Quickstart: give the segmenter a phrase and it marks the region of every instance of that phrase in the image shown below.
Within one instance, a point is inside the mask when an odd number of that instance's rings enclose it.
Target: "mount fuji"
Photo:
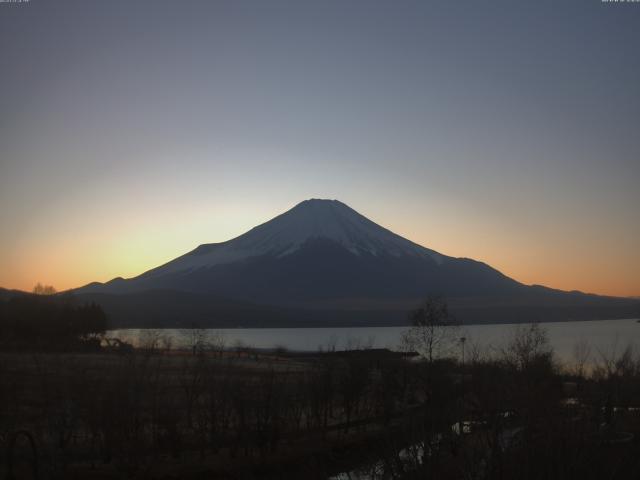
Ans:
[[[456,315],[467,321],[510,321],[544,319],[626,316],[630,301],[523,285],[485,264],[471,259],[450,257],[412,242],[376,224],[338,200],[311,199],[229,241],[202,245],[180,257],[131,279],[118,278],[105,283],[92,283],[76,290],[75,294],[101,303],[118,326],[173,325],[196,322],[210,326],[267,326],[369,324],[398,324],[406,321],[406,311],[427,294],[438,294],[447,297]]]

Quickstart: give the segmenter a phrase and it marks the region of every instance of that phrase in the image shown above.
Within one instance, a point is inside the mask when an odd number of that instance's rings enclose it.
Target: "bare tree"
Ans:
[[[595,369],[599,377],[610,378],[632,375],[634,370],[634,353],[632,344],[628,344],[622,351],[619,350],[618,341],[617,336],[610,349],[598,349],[600,359]]]
[[[435,357],[449,354],[457,339],[458,324],[449,312],[447,302],[440,296],[429,296],[419,307],[411,312],[409,316],[412,326],[403,336],[402,341],[404,348],[418,352],[431,363]]]
[[[468,364],[476,364],[489,359],[489,353],[486,347],[483,347],[479,342],[472,339],[466,338],[466,358]]]
[[[591,346],[587,340],[583,338],[575,343],[573,347],[573,370],[576,376],[583,377],[585,373],[585,367],[589,361],[591,357]]]
[[[533,323],[526,325],[518,325],[515,330],[509,343],[502,351],[505,361],[520,370],[525,370],[536,361],[542,359],[546,359],[551,360],[553,352],[549,342],[547,331],[539,323]]]
[[[186,340],[189,348],[194,356],[204,353],[207,345],[206,344],[207,337],[205,329],[201,328],[193,323],[190,329],[186,329],[182,331],[183,336]]]
[[[53,286],[49,285],[44,285],[39,282],[34,286],[33,291],[33,293],[39,295],[53,295],[57,293],[57,291]]]
[[[166,334],[161,335],[160,339],[159,340],[162,350],[166,353],[168,353],[172,350],[173,346],[173,337],[169,334],[164,333]]]
[[[214,332],[208,336],[208,345],[212,352],[221,357],[223,354],[225,349],[226,341],[224,334],[220,332]]]
[[[338,340],[338,338],[336,334],[332,334],[327,341],[326,347],[326,351],[329,352],[335,352]]]
[[[139,332],[138,339],[138,346],[144,351],[149,354],[153,354],[157,352],[160,346],[162,334],[160,330],[156,329],[143,329]]]

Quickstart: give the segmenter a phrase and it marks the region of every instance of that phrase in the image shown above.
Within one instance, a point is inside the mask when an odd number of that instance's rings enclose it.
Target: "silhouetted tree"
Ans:
[[[39,295],[53,295],[57,293],[57,291],[53,286],[49,285],[44,285],[39,282],[34,286],[33,291],[33,293]]]
[[[412,327],[403,336],[403,341],[405,348],[416,351],[425,357],[429,362],[433,362],[434,358],[440,355],[449,353],[457,338],[457,331],[458,325],[454,318],[449,312],[448,306],[444,298],[431,295],[416,309],[409,313],[409,317]]]
[[[69,298],[59,298],[55,296],[33,295],[18,295],[5,302],[0,302],[0,347],[13,350],[30,349],[66,350],[71,349],[96,349],[100,347],[100,341],[107,328],[107,318],[101,307],[94,303],[89,304],[77,305]]]

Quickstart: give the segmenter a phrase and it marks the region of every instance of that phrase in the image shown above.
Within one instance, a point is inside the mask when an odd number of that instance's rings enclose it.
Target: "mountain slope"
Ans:
[[[254,302],[309,306],[315,301],[355,298],[418,298],[429,292],[437,292],[450,296],[514,293],[523,287],[483,263],[449,257],[411,242],[372,222],[341,202],[325,200],[307,200],[281,215],[228,242],[201,245],[191,252],[130,280],[116,279],[106,284],[92,284],[82,288],[83,292],[127,293],[153,289],[166,289],[215,294]]]
[[[77,290],[80,295],[131,295],[131,299],[149,291],[182,292],[173,294],[184,307],[180,312],[193,311],[183,294],[192,294],[192,303],[201,306],[190,314],[201,318],[207,303],[219,305],[222,298],[235,305],[243,304],[295,311],[294,315],[309,316],[311,311],[323,310],[328,315],[341,317],[337,312],[352,312],[353,317],[369,311],[371,319],[380,312],[388,312],[394,323],[404,316],[404,312],[427,294],[434,293],[444,295],[468,312],[477,305],[486,317],[488,304],[491,308],[515,302],[522,308],[537,305],[588,305],[588,296],[526,286],[502,274],[486,264],[469,259],[449,257],[414,243],[376,224],[339,201],[311,199],[303,202],[288,211],[234,239],[220,243],[201,245],[189,253],[131,279],[115,279],[105,284],[94,283]],[[231,307],[226,303],[221,311],[229,312]],[[617,301],[602,299],[605,304]]]
[[[388,255],[396,257],[406,256],[418,259],[429,259],[436,264],[441,264],[445,257],[438,253],[416,244],[374,223],[339,201],[321,200],[313,199],[302,202],[292,209],[232,240],[222,243],[201,245],[193,251],[166,264],[143,274],[141,278],[151,278],[173,273],[182,273],[267,255],[278,259],[286,257],[304,248],[307,243],[321,239],[334,243],[356,256],[369,255],[375,256]]]

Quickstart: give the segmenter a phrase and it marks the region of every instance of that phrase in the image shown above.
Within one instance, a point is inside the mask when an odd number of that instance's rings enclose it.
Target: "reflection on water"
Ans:
[[[401,342],[401,336],[406,327],[356,327],[352,328],[275,328],[253,329],[207,329],[198,332],[203,342],[230,349],[242,346],[263,349],[285,348],[294,351],[343,350],[347,349],[380,348],[397,349]],[[574,361],[576,345],[587,345],[591,362],[598,360],[600,356],[622,351],[628,345],[640,345],[640,323],[633,319],[596,321],[543,323],[558,360],[569,363]],[[459,335],[466,338],[466,347],[468,354],[473,347],[480,351],[490,351],[506,343],[517,327],[513,324],[492,324],[490,325],[469,325],[462,328]],[[165,342],[173,348],[187,349],[192,347],[194,339],[194,330],[161,329],[152,331],[158,336],[160,342]],[[149,330],[131,329],[109,331],[109,335],[138,346],[149,334]]]
[[[444,439],[441,434],[436,434],[430,442],[413,444],[401,449],[394,454],[392,461],[388,459],[375,461],[358,467],[352,470],[339,473],[328,478],[328,480],[385,480],[405,477],[412,472],[416,472],[425,461],[436,449],[440,448]],[[519,426],[504,429],[499,436],[498,443],[501,451],[507,450],[521,439],[523,428]],[[462,421],[452,425],[451,430],[456,436],[472,434],[476,429],[484,428],[484,422],[468,421]]]

